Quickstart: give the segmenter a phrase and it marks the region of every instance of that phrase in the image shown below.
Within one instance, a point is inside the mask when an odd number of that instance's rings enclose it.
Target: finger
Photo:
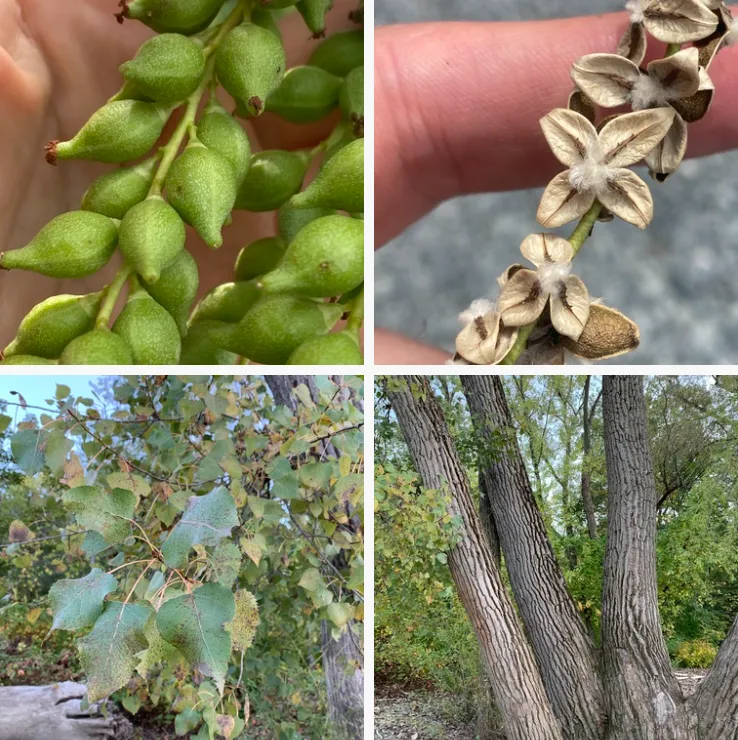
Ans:
[[[458,194],[532,187],[544,184],[560,169],[539,128],[539,119],[554,108],[565,106],[573,85],[568,74],[572,62],[582,55],[615,49],[628,21],[623,13],[581,18],[531,22],[487,23],[435,23],[389,27],[377,30],[375,52],[375,197],[377,245],[383,244],[442,201]],[[738,65],[738,46],[722,51],[709,71],[717,88],[716,102],[706,119],[690,128],[690,156],[698,156],[738,146],[738,98],[724,93],[733,88]],[[651,42],[660,51],[664,44]]]
[[[378,328],[375,332],[375,343],[374,362],[378,365],[406,364],[413,365],[431,364],[435,365],[442,364],[451,358],[451,354],[439,349],[427,345],[394,332]]]

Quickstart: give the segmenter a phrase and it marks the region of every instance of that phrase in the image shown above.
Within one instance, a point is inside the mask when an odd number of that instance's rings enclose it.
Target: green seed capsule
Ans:
[[[257,302],[261,295],[260,289],[252,282],[224,283],[209,292],[195,308],[190,319],[190,326],[205,321],[216,321],[230,323],[238,323]]]
[[[354,132],[357,137],[363,137],[364,131],[364,68],[363,65],[351,71],[344,80],[340,94],[340,102],[341,108],[346,116],[353,124]]]
[[[313,182],[302,192],[294,196],[290,202],[295,207],[318,207],[333,208],[353,213],[361,213],[364,209],[364,139],[360,138],[348,144],[327,161]]]
[[[239,254],[235,266],[235,280],[240,281],[247,281],[272,271],[280,262],[287,248],[287,243],[280,237],[267,237],[253,242],[243,248]]]
[[[236,99],[244,102],[249,113],[255,116],[261,115],[267,98],[279,85],[284,75],[286,67],[286,55],[280,39],[271,32],[252,23],[243,23],[228,34],[218,48],[215,65],[217,76],[224,88]]]
[[[208,246],[216,248],[221,246],[223,242],[221,231],[235,203],[237,188],[235,173],[229,161],[216,151],[210,149],[198,142],[192,142],[174,162],[166,179],[166,191],[169,202],[186,222],[194,227]]]
[[[302,228],[312,221],[322,217],[336,214],[335,209],[317,208],[295,208],[288,202],[280,207],[278,211],[278,228],[280,234],[288,244],[292,242]]]
[[[183,249],[170,265],[163,269],[158,280],[151,285],[144,282],[142,285],[155,300],[171,314],[178,326],[181,336],[185,336],[187,332],[187,322],[190,310],[197,294],[199,283],[199,275],[197,263],[187,249]]]
[[[353,69],[364,64],[364,35],[362,31],[352,30],[333,34],[319,44],[310,57],[308,65],[319,67],[339,77],[345,77]]]
[[[297,8],[309,29],[313,32],[314,38],[319,38],[325,36],[325,18],[326,14],[333,6],[334,0],[300,0],[296,5]]]
[[[123,13],[123,17],[139,20],[159,33],[168,32],[174,32],[189,35],[197,32],[208,26],[223,5],[224,0],[131,0]]]
[[[191,326],[187,335],[183,340],[180,364],[185,365],[235,365],[237,361],[237,355],[221,349],[214,343],[211,337],[211,330],[222,325],[212,322],[200,322]]]
[[[318,121],[331,113],[337,106],[342,83],[341,79],[317,67],[299,66],[288,70],[280,86],[271,94],[266,103],[266,109],[293,123],[306,123]]]
[[[156,283],[164,269],[174,262],[184,247],[186,236],[184,223],[176,211],[159,196],[152,196],[135,206],[127,213],[120,226],[120,250],[124,257],[148,284]]]
[[[269,31],[282,41],[282,36],[274,14],[270,10],[260,9],[257,8],[252,11],[251,18],[251,22]]]
[[[296,349],[289,357],[287,364],[292,365],[359,365],[363,364],[364,359],[357,339],[353,333],[344,331],[326,335],[309,340]]]
[[[56,217],[41,230],[28,245],[22,248],[0,254],[0,269],[23,269],[58,278],[78,278],[92,275],[102,268],[111,258],[118,240],[118,227],[112,219],[102,215],[86,211],[72,211]]]
[[[152,100],[163,103],[174,103],[188,98],[199,86],[205,74],[206,62],[202,46],[186,36],[174,33],[166,33],[154,37],[145,42],[138,51],[134,59],[121,65],[120,70],[123,77]]]
[[[335,155],[357,139],[354,129],[354,124],[344,120],[336,128],[334,132],[328,140],[328,145],[321,164],[321,168],[325,168],[327,164]]]
[[[255,212],[271,211],[278,208],[300,190],[306,171],[306,159],[299,153],[280,150],[267,150],[252,155],[249,171],[238,192],[234,208]]]
[[[122,220],[129,209],[146,198],[152,183],[159,158],[151,158],[134,167],[123,167],[102,176],[94,181],[83,197],[81,209],[87,211],[92,211],[115,219]]]
[[[58,365],[59,361],[28,355],[14,355],[16,356],[9,357],[0,363],[0,365]]]
[[[220,323],[212,327],[210,335],[217,345],[252,361],[264,364],[284,364],[295,349],[309,339],[326,333],[332,329],[343,313],[343,307],[336,304],[318,303],[307,299],[284,295],[264,297],[250,309],[238,324]]]
[[[215,98],[211,98],[205,108],[197,127],[197,135],[200,142],[210,149],[216,151],[228,160],[233,167],[236,178],[236,184],[240,187],[249,169],[251,158],[251,147],[249,139],[244,129]]]
[[[261,278],[260,283],[267,293],[283,293],[290,292],[313,297],[329,297],[336,296],[354,289],[363,282],[364,268],[364,223],[358,220],[339,215],[320,218],[305,226],[289,246],[280,265],[272,272]]]
[[[54,296],[33,307],[20,324],[16,338],[4,349],[5,358],[18,355],[32,355],[49,359],[57,359],[72,340],[93,328],[102,300],[103,292],[86,295],[60,295]]]
[[[51,163],[55,163],[57,159],[80,159],[93,160],[108,163],[122,163],[145,155],[154,145],[160,136],[171,111],[170,106],[131,100],[121,100],[108,103],[95,112],[73,139],[67,142],[53,142],[47,146],[47,160]]]
[[[181,341],[178,327],[173,317],[140,286],[136,286],[129,294],[126,304],[113,325],[113,332],[120,336],[131,350],[134,364],[144,365],[163,364],[179,364],[181,349]]]
[[[130,350],[125,341],[119,336],[106,328],[98,328],[76,338],[64,349],[60,359],[60,364],[65,365],[133,365],[133,358]]]

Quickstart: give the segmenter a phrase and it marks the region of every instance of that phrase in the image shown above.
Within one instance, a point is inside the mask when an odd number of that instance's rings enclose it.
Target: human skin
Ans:
[[[116,22],[117,0],[0,0],[0,252],[24,246],[55,215],[78,208],[83,193],[96,177],[112,169],[110,165],[79,161],[64,161],[54,168],[45,163],[44,146],[50,140],[70,140],[86,121],[122,85],[118,66],[133,57],[141,44],[153,33],[137,21]],[[17,327],[30,308],[53,294],[93,292],[110,282],[119,266],[116,258],[102,271],[92,277],[74,280],[54,279],[22,271],[0,272],[0,349],[14,337]],[[275,233],[275,214],[235,212],[233,225],[224,230],[224,247],[211,251],[189,228],[187,245],[200,266],[200,295],[219,284],[233,280],[233,265],[240,248],[251,241]],[[338,119],[338,113],[315,125],[294,126],[269,113],[245,124],[254,151],[272,148],[292,149],[313,146],[328,134]],[[289,67],[305,63],[317,44],[296,12],[281,21]],[[354,28],[347,14],[358,5],[354,0],[338,0],[326,23],[330,32]],[[226,95],[221,99],[231,111],[233,103]]]
[[[487,23],[451,22],[391,26],[377,29],[375,47],[375,244],[378,249],[445,200],[460,195],[543,186],[563,168],[554,157],[540,129],[539,119],[556,107],[565,107],[573,85],[568,74],[574,60],[589,53],[614,51],[628,21],[624,12],[561,20]],[[731,94],[738,78],[738,45],[721,51],[709,70],[716,87],[715,101],[707,117],[690,128],[688,157],[701,156],[738,147],[738,98]],[[375,363],[380,364],[439,364],[450,358],[448,353],[379,327],[375,333]],[[664,44],[651,41],[649,59],[663,54]],[[479,245],[488,251],[494,260],[494,245]],[[454,249],[452,244],[436,247]]]

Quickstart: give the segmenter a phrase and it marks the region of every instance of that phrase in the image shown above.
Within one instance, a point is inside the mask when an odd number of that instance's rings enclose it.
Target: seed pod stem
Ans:
[[[96,320],[96,328],[107,328],[109,323],[116,303],[122,289],[132,272],[132,268],[125,263],[119,270],[114,279],[107,288],[105,292],[105,296]]]
[[[346,331],[353,334],[358,338],[359,334],[364,318],[364,288],[363,284],[358,294],[353,300],[350,306],[349,313],[350,314],[346,324]]]

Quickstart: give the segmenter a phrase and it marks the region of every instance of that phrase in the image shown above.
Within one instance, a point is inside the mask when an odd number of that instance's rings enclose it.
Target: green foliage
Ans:
[[[704,641],[694,641],[692,642],[685,642],[681,644],[676,653],[676,662],[678,666],[688,668],[709,668],[712,664],[717,654],[717,649],[709,643]]]

